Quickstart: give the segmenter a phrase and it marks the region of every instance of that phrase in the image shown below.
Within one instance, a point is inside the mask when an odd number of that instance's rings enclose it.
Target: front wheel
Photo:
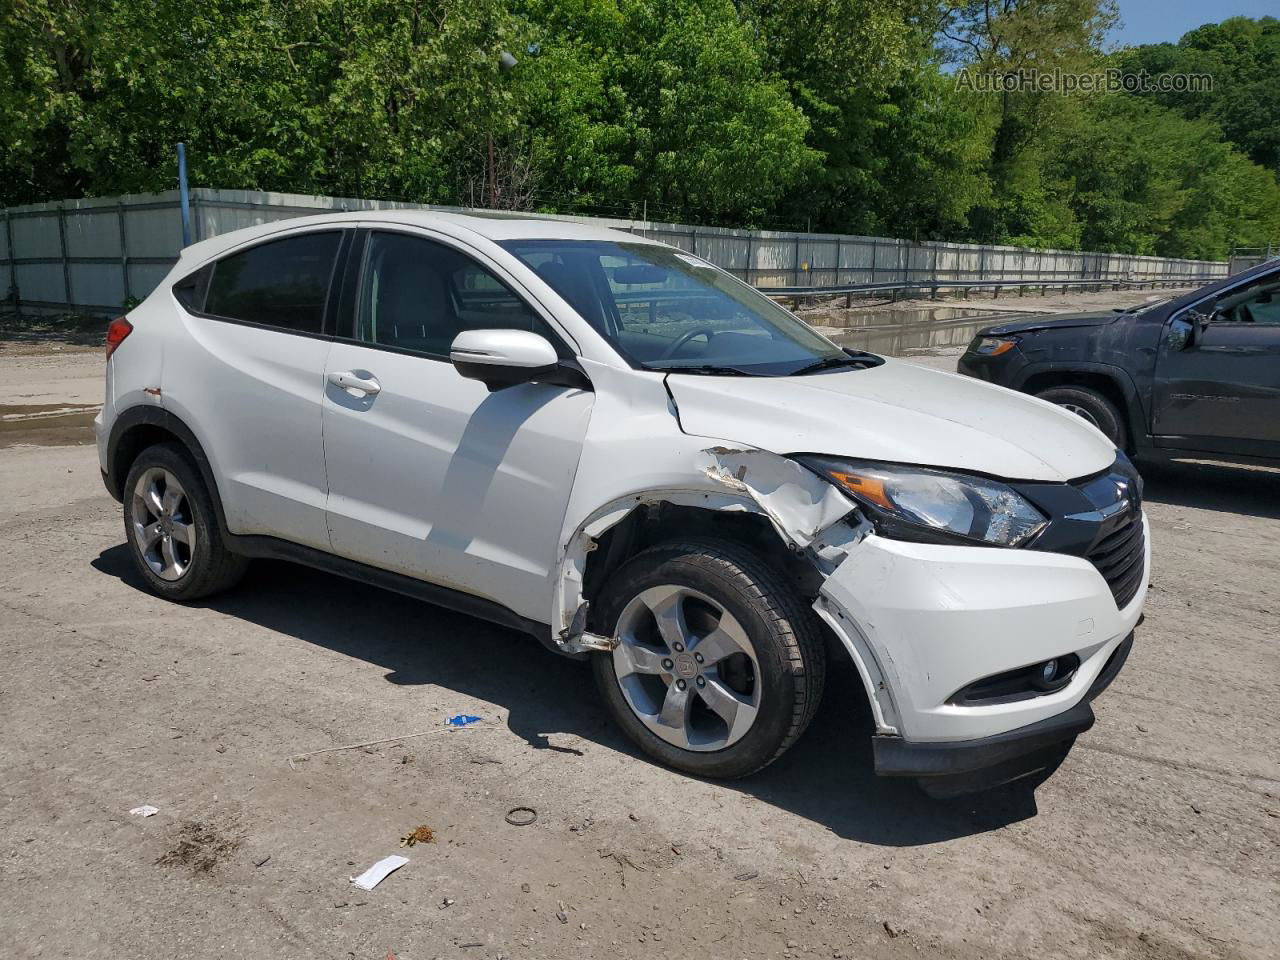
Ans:
[[[819,704],[825,675],[825,653],[815,616],[790,584],[754,553],[730,542],[709,539],[654,545],[620,567],[604,588],[600,603],[606,630],[619,641],[613,652],[592,658],[598,684],[609,709],[623,730],[649,755],[673,767],[700,776],[731,778],[749,775],[777,759],[804,731]]]
[[[1047,389],[1038,393],[1038,397],[1060,406],[1077,415],[1098,429],[1117,447],[1123,449],[1126,444],[1126,431],[1121,413],[1107,397],[1095,390],[1081,386],[1061,386]]]

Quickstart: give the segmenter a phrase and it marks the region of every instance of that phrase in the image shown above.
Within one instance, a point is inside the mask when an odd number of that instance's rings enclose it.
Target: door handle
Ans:
[[[381,388],[378,380],[372,376],[362,377],[351,371],[333,372],[328,374],[328,382],[345,390],[353,395],[373,396],[379,393]]]

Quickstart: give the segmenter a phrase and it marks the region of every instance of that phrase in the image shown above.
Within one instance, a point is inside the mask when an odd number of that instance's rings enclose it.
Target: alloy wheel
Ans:
[[[1083,419],[1096,428],[1101,429],[1096,417],[1086,408],[1077,404],[1067,402],[1060,404],[1063,408]]]
[[[739,741],[752,728],[760,708],[759,668],[754,649],[744,627],[721,604],[699,591],[673,584],[647,588],[632,599],[621,612],[617,628],[618,643],[613,652],[614,673],[626,701],[638,719],[660,739],[691,752],[721,750]]]
[[[196,529],[187,495],[176,477],[163,467],[153,467],[140,475],[132,493],[132,526],[134,545],[150,570],[162,580],[171,581],[179,580],[189,569],[196,545]]]

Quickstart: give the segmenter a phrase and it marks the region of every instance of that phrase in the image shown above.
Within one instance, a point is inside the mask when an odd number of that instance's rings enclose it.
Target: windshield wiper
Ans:
[[[761,376],[738,367],[708,364],[685,366],[679,365],[664,367],[654,367],[650,368],[666,373],[686,373],[700,375]]]
[[[790,376],[798,376],[833,368],[848,366],[856,366],[862,368],[870,365],[868,359],[863,355],[842,354],[835,356],[827,357],[799,368],[791,372]]]

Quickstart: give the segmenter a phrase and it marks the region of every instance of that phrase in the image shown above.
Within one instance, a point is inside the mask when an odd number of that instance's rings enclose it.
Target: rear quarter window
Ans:
[[[205,294],[212,271],[212,265],[207,265],[173,284],[172,291],[176,299],[188,310],[194,312],[199,312],[203,310]]]
[[[305,234],[267,242],[219,260],[214,266],[204,304],[204,312],[217,317],[302,333],[320,334],[323,329],[325,307],[341,236],[338,231]]]

